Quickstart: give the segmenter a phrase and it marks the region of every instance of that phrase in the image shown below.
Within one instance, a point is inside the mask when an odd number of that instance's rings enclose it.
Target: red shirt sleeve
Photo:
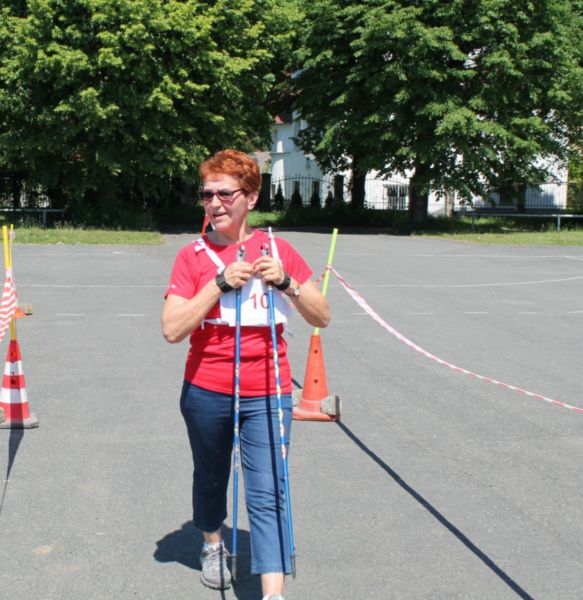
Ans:
[[[279,254],[285,271],[301,285],[310,279],[313,273],[311,269],[300,254],[296,251],[290,243],[280,238],[275,238]]]
[[[198,262],[197,256],[192,243],[187,246],[182,248],[177,255],[172,270],[168,287],[165,293],[165,299],[169,294],[180,296],[186,299],[190,299],[194,297],[198,282],[200,272],[195,263]]]

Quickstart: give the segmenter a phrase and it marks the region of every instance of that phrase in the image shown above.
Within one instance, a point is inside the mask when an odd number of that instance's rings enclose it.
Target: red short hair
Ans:
[[[213,175],[227,175],[239,180],[241,186],[247,192],[255,192],[259,191],[261,183],[261,177],[258,165],[250,156],[245,153],[236,150],[228,149],[220,151],[202,163],[199,168],[199,172],[202,180],[206,179]]]

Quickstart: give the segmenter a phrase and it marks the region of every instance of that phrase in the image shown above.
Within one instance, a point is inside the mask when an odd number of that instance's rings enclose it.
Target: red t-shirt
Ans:
[[[190,348],[186,362],[185,379],[200,387],[221,393],[234,394],[235,327],[205,323],[192,332],[190,339]],[[242,326],[241,333],[240,395],[246,396],[272,395],[276,393],[271,334],[271,327]],[[175,260],[166,294],[190,299],[212,279],[217,276],[217,267],[205,250],[195,251],[195,241],[179,250]],[[297,251],[286,240],[275,238],[280,259],[286,272],[301,285],[311,278],[312,271]],[[283,336],[283,325],[277,325],[277,339],[280,373],[280,384],[283,393],[290,393],[292,388],[290,366],[286,355],[287,344]],[[245,241],[246,261],[252,262],[261,256],[260,248],[265,243],[269,244],[269,236],[264,231],[254,230],[251,237]],[[219,257],[226,266],[235,261],[238,248],[237,244],[225,246],[212,244],[205,235],[203,240]],[[208,319],[218,318],[220,314],[220,305],[218,301],[207,315]]]

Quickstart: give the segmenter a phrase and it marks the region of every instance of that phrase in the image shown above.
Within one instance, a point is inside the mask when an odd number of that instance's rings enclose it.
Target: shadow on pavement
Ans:
[[[24,429],[10,429],[10,433],[8,441],[8,457],[7,468],[4,483],[2,494],[0,501],[0,516],[1,516],[11,472],[20,444],[24,435]]]
[[[156,542],[157,548],[153,555],[157,562],[177,562],[193,570],[200,571],[199,555],[203,542],[202,534],[190,521],[183,524],[181,529],[173,531]],[[238,529],[238,578],[232,587],[235,597],[241,600],[255,600],[261,597],[261,585],[259,576],[251,575],[250,570],[251,561],[250,550],[250,537],[248,531]],[[224,526],[223,531],[227,546],[232,538],[232,528]],[[225,598],[225,594],[221,592],[221,598]]]
[[[338,421],[339,428],[366,454],[379,466],[404,490],[410,495],[478,558],[489,568],[508,586],[520,597],[526,600],[535,600],[526,591],[494,562],[467,537],[422,496],[402,479],[395,471],[365,445],[347,426]]]

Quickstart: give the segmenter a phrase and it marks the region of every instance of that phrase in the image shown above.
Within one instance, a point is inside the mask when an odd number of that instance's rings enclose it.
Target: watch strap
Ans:
[[[280,291],[284,292],[290,287],[291,283],[291,277],[285,271],[284,274],[284,279],[282,283],[274,286]]]
[[[234,289],[226,280],[223,271],[216,276],[215,281],[217,285],[222,293],[226,293],[233,290]]]

